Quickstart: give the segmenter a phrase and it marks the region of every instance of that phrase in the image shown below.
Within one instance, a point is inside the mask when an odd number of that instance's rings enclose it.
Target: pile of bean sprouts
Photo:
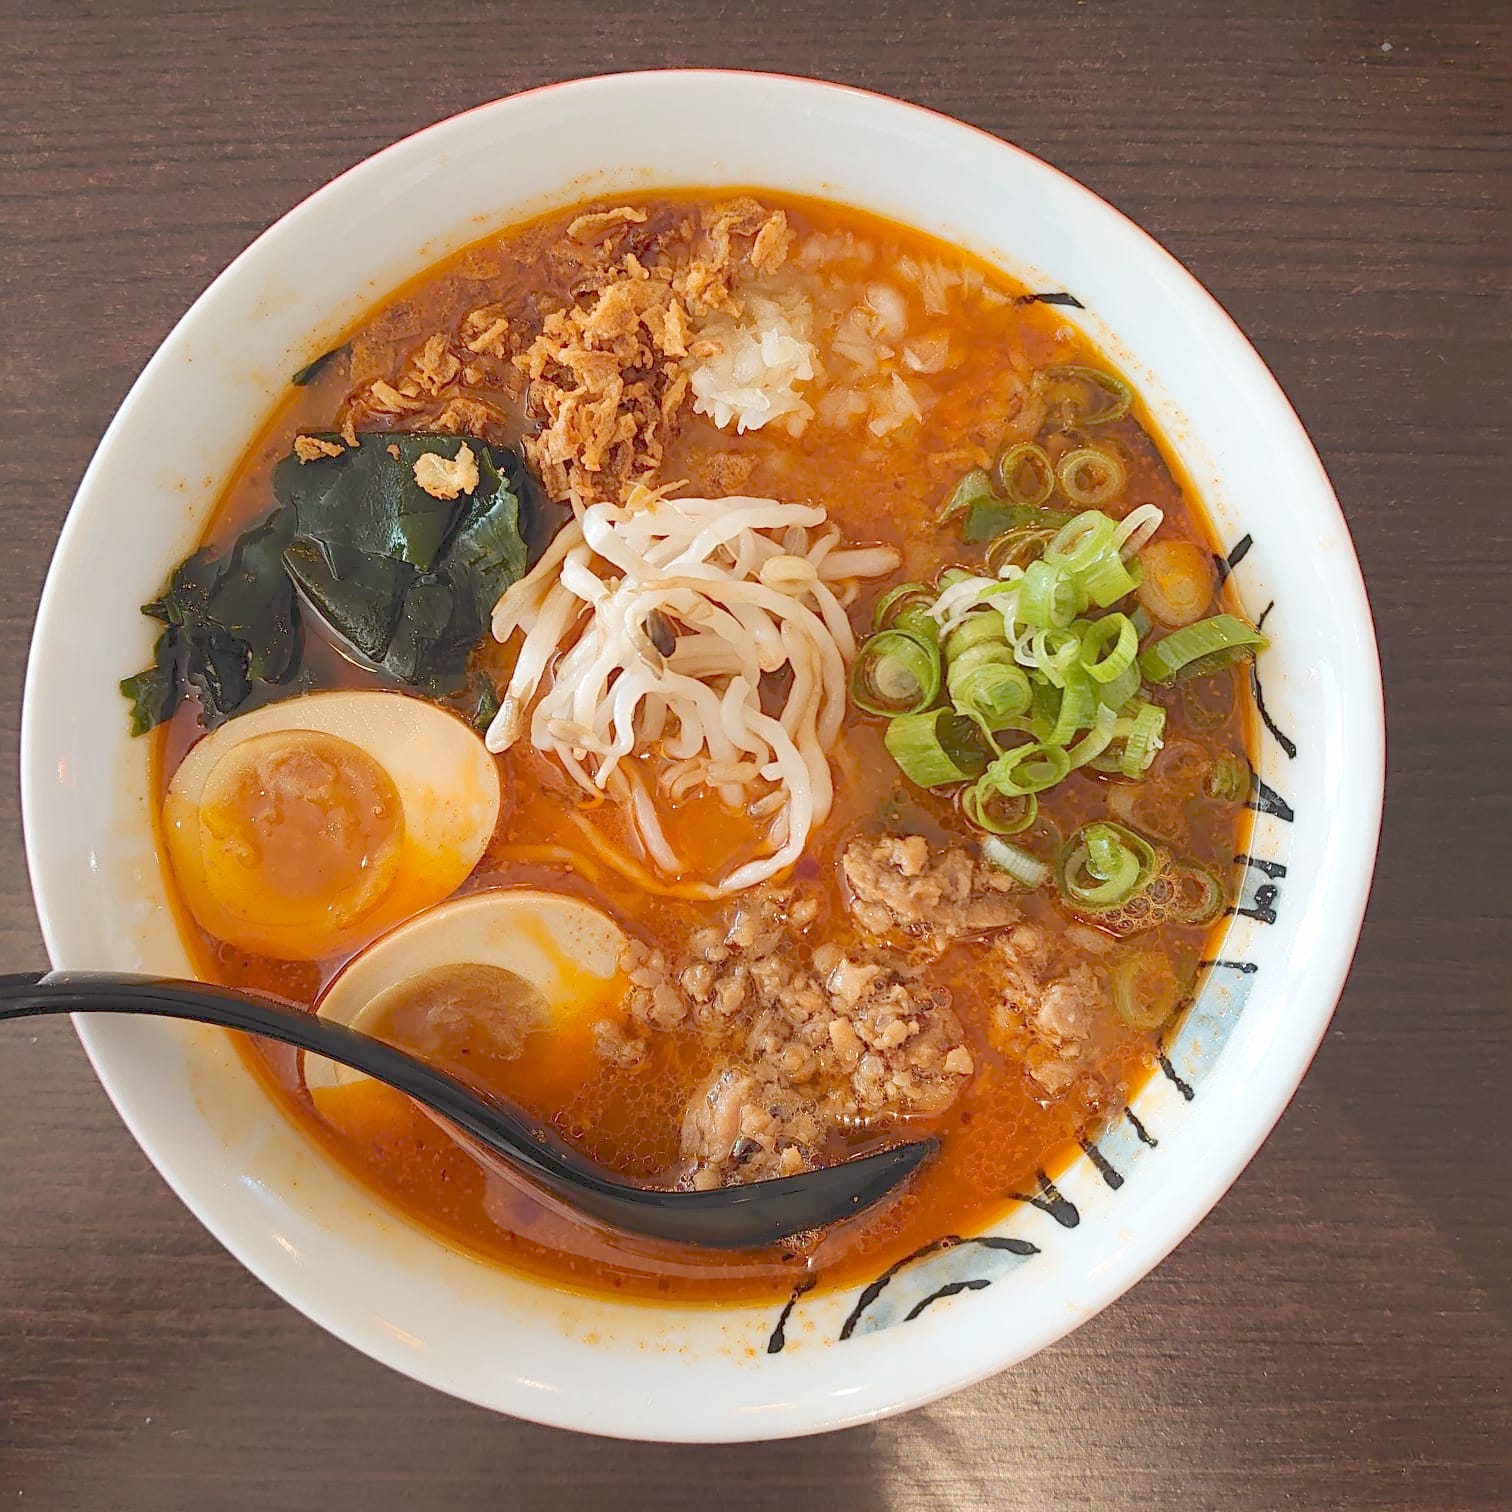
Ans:
[[[811,829],[828,815],[834,794],[828,760],[845,714],[847,669],[856,649],[846,612],[862,581],[893,571],[900,559],[889,547],[845,548],[822,507],[753,497],[671,498],[641,490],[623,504],[581,506],[530,574],[506,592],[493,610],[492,633],[501,643],[522,635],[511,678],[486,738],[489,749],[501,753],[526,736],[535,749],[553,757],[585,794],[624,802],[647,855],[661,873],[675,878],[683,869],[662,828],[644,764],[625,759],[649,755],[659,793],[672,803],[705,786],[765,825],[765,851],[709,887],[711,896],[739,891],[780,873],[799,858]],[[789,678],[776,713],[777,676]]]

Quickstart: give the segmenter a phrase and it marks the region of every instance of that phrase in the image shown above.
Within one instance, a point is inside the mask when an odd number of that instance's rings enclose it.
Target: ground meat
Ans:
[[[606,1062],[624,1069],[629,1069],[641,1064],[646,1057],[647,1047],[644,1040],[630,1035],[621,1024],[611,1019],[604,1019],[595,1022],[592,1028],[595,1050],[599,1057]]]
[[[697,1189],[795,1174],[811,1167],[821,1139],[821,1127],[813,1110],[773,1072],[730,1068],[721,1071],[691,1099],[684,1118],[681,1147],[686,1164],[685,1184]]]
[[[668,1030],[678,1028],[688,1019],[690,1012],[689,1002],[673,983],[667,964],[661,952],[652,950],[639,941],[632,939],[627,942],[624,965],[630,984],[627,1007],[632,1023],[643,1030]]]
[[[842,856],[842,870],[849,889],[851,914],[866,933],[882,938],[901,937],[918,947],[936,954],[956,938],[985,933],[1017,923],[1022,914],[1011,896],[1017,886],[1008,875],[975,861],[963,847],[952,846],[933,854],[922,835],[858,839],[847,846]]]
[[[823,1158],[825,1143],[838,1132],[884,1127],[898,1117],[939,1113],[950,1106],[976,1068],[960,1021],[946,994],[923,987],[910,967],[874,945],[809,944],[804,933],[820,914],[817,898],[802,889],[768,886],[742,897],[722,934],[710,931],[694,941],[698,956],[681,970],[674,990],[659,956],[642,952],[635,969],[632,1017],[651,1028],[659,995],[669,992],[686,1005],[686,1013],[729,1057],[724,1070],[690,1102],[683,1129],[684,1180],[697,1186],[743,1181],[809,1168]]]
[[[1058,977],[1051,972],[1049,944],[1039,929],[1022,924],[993,941],[997,979],[1002,983],[1002,994],[994,1010],[993,1035],[1004,1050],[1022,1060],[1042,1090],[1051,1097],[1061,1094],[1104,1050],[1104,1027],[1109,1023],[1106,983],[1093,967],[1082,962]]]

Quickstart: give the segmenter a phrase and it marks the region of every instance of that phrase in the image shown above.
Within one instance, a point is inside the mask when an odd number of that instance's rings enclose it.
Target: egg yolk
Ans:
[[[362,1012],[360,1027],[431,1062],[462,1072],[472,1068],[486,1074],[487,1062],[514,1060],[523,1052],[527,1036],[550,1025],[552,1011],[540,990],[519,974],[495,965],[456,963],[430,969],[386,989]]]
[[[231,747],[211,771],[203,789],[197,814],[202,868],[208,893],[229,914],[257,925],[346,924],[358,919],[390,887],[404,847],[403,803],[390,775],[359,746],[320,731],[285,730],[247,739]]]

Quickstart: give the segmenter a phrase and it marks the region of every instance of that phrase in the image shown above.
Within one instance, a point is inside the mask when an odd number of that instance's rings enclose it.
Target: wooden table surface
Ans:
[[[1247,1173],[1199,1231],[1131,1294],[1054,1348],[996,1380],[902,1419],[795,1444],[704,1449],[618,1445],[503,1419],[444,1398],[370,1363],[293,1313],[218,1248],[170,1194],[116,1120],[66,1023],[6,1031],[0,1078],[0,1503],[47,1508],[630,1508],[696,1505],[870,1509],[1060,1506],[1465,1508],[1512,1505],[1508,1111],[1510,781],[1509,194],[1512,7],[1347,0],[1332,6],[1189,0],[913,4],[589,3],[109,6],[10,0],[0,32],[0,568],[1,934],[7,971],[43,964],[22,856],[14,761],[22,672],[40,582],[78,477],[126,388],[194,295],[267,224],[325,180],[395,138],[476,102],[560,77],[678,63],[809,72],[919,101],[1012,139],[1074,175],[1142,223],[1194,271],[1246,329],[1296,405],[1335,480],[1372,592],[1387,680],[1391,767],[1381,865],[1359,955],[1331,1033],[1291,1109]]]

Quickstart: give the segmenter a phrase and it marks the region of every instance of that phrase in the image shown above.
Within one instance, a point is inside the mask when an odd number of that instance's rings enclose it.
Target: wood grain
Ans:
[[[477,101],[560,77],[658,65],[734,65],[822,75],[917,100],[1010,138],[1069,171],[1145,225],[1195,271],[1248,331],[1303,415],[1336,482],[1372,591],[1387,675],[1392,770],[1380,873],[1357,963],[1331,1034],[1291,1110],[1243,1179],[1192,1239],[1121,1303],[1021,1368],[903,1420],[796,1444],[703,1450],[615,1445],[500,1419],[439,1397],[360,1358],[279,1303],[210,1241],[153,1174],[110,1110],[66,1025],[7,1032],[0,1074],[0,1498],[44,1508],[647,1507],[684,1504],[870,1509],[1093,1506],[1462,1508],[1512,1504],[1506,1388],[1512,1370],[1507,1091],[1511,968],[1506,583],[1512,560],[1509,296],[1512,15],[1504,5],[1355,0],[1325,6],[1166,0],[1008,5],[625,3],[285,6],[12,4],[0,29],[0,426],[0,749],[0,938],[7,970],[42,964],[21,853],[14,759],[22,668],[41,580],[75,483],[130,381],[194,295],[264,226],[330,176],[398,136]]]

